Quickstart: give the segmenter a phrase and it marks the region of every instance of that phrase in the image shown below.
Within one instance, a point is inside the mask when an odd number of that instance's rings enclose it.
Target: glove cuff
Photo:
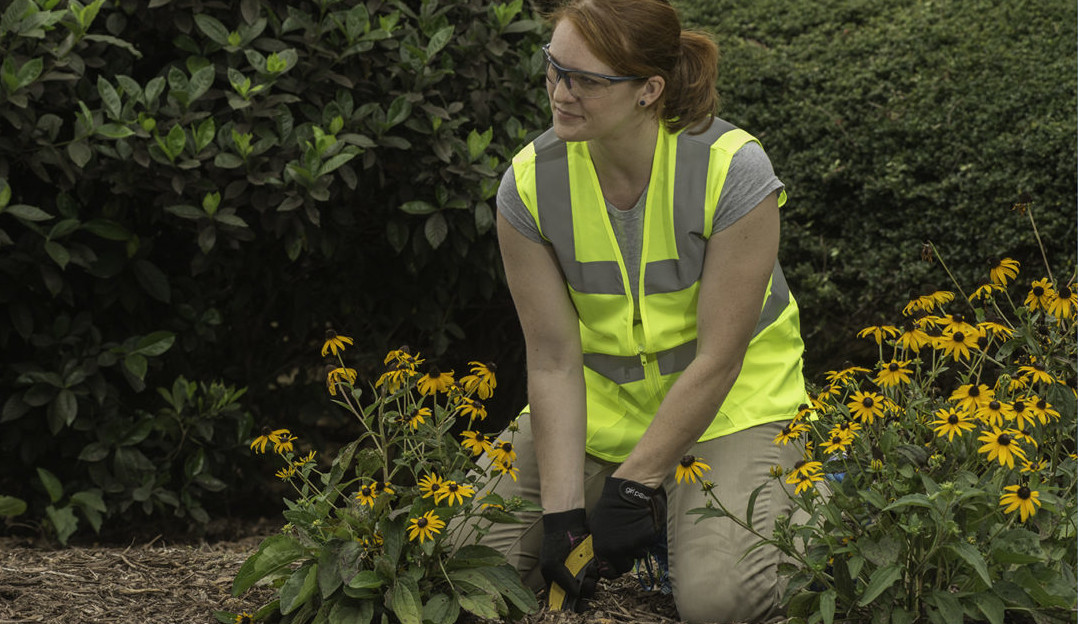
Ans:
[[[652,497],[656,495],[660,488],[651,488],[634,481],[613,477],[607,477],[604,486],[603,497],[617,497],[631,504],[641,507],[646,507],[650,505]]]
[[[567,532],[576,533],[586,530],[586,516],[584,508],[579,508],[560,512],[545,514],[542,516],[544,531],[546,534]]]

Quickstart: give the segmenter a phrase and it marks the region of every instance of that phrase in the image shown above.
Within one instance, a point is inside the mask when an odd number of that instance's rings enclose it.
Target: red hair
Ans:
[[[718,73],[719,52],[716,44],[706,33],[682,29],[676,10],[666,0],[570,0],[547,16],[553,25],[567,19],[582,36],[593,54],[621,75],[660,76],[665,80],[665,87],[656,105],[660,120],[672,131],[695,127],[715,113],[718,106],[718,95],[715,89]]]

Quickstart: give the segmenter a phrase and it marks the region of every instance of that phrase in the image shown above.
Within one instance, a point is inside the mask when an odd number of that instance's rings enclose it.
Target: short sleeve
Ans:
[[[498,212],[507,222],[528,239],[541,244],[550,244],[542,238],[537,225],[517,191],[513,168],[511,165],[503,175],[496,197]]]
[[[713,225],[713,232],[718,232],[730,226],[750,211],[772,192],[784,189],[784,185],[775,175],[772,164],[761,146],[754,141],[750,141],[740,148],[732,157],[715,214]]]

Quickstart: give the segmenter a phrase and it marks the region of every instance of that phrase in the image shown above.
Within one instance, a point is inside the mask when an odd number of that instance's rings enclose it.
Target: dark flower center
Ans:
[[[782,430],[781,435],[785,436],[789,436],[791,434],[791,430],[790,425],[785,425]],[[691,458],[691,456],[684,456],[681,461],[681,465],[686,467],[691,465],[692,461],[688,461],[690,462],[686,464],[686,460]]]
[[[501,446],[502,450],[507,453],[512,451],[513,449],[512,443],[508,442],[504,442]]]
[[[435,482],[430,485],[430,490],[433,492],[439,491],[441,488],[441,484],[436,482]]]
[[[475,440],[480,443],[486,442],[488,438],[484,435],[486,434],[478,433],[475,436]]]
[[[457,492],[459,488],[459,484],[453,483],[446,487],[452,493]]]
[[[972,386],[968,391],[968,396],[972,397],[976,397],[980,395],[980,391],[978,386]]]
[[[964,317],[961,313],[950,314],[953,323],[963,323],[964,321]]]
[[[1071,296],[1071,289],[1067,286],[1062,286],[1058,291],[1058,297],[1061,299],[1069,299]]]
[[[1020,499],[1027,500],[1031,497],[1031,490],[1026,486],[1022,486],[1017,490],[1016,494]]]
[[[422,517],[417,520],[416,525],[419,528],[423,528],[427,526],[428,522],[427,518],[426,517]]]
[[[803,403],[798,406],[798,411],[802,411],[807,409],[809,408],[808,404],[804,403]]]
[[[330,341],[337,338],[337,333],[332,329],[327,329],[325,333],[325,337],[326,341]]]
[[[680,463],[681,466],[687,468],[693,465],[696,461],[694,455],[686,455],[681,458]],[[785,434],[789,434],[789,428],[788,426],[783,429]]]
[[[956,425],[959,421],[959,417],[955,414],[950,414],[947,421],[950,425]]]
[[[954,332],[953,337],[954,342],[964,342],[965,338],[964,334],[961,332]]]
[[[862,404],[865,408],[869,408],[873,407],[874,403],[873,399],[870,397],[866,397],[862,400]]]
[[[1012,437],[1005,433],[999,435],[997,439],[997,443],[1002,446],[1008,446],[1012,441]]]
[[[831,441],[832,445],[837,445],[842,444],[842,437],[838,435],[834,435]]]
[[[839,424],[840,431],[841,430],[847,430],[850,428],[850,424],[847,420]]]
[[[1033,295],[1038,298],[1043,296],[1045,292],[1043,287],[1039,286],[1035,286],[1032,290]]]
[[[888,365],[888,369],[891,373],[896,371],[900,368],[898,364],[893,362],[892,362]]]
[[[1023,401],[1016,401],[1013,405],[1015,411],[1020,413],[1024,411],[1026,407]]]
[[[994,400],[990,402],[988,406],[990,410],[996,411],[1000,410],[1002,404],[998,401]]]
[[[800,460],[796,462],[794,466],[794,470],[796,471],[802,468],[807,462],[807,460]]]
[[[364,486],[361,491],[361,494],[365,497],[370,497],[373,493],[372,489],[368,486]]]
[[[1045,410],[1047,406],[1047,401],[1043,399],[1039,399],[1036,404],[1036,408],[1041,410]]]
[[[1044,372],[1046,369],[1045,365],[1041,362],[1037,361],[1032,363],[1032,368],[1037,371],[1042,372]]]

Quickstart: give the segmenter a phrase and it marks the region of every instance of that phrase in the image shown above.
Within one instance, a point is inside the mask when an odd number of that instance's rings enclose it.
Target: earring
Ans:
[[[639,101],[639,105],[642,107],[647,105],[647,104],[646,100],[643,100],[643,99]]]

